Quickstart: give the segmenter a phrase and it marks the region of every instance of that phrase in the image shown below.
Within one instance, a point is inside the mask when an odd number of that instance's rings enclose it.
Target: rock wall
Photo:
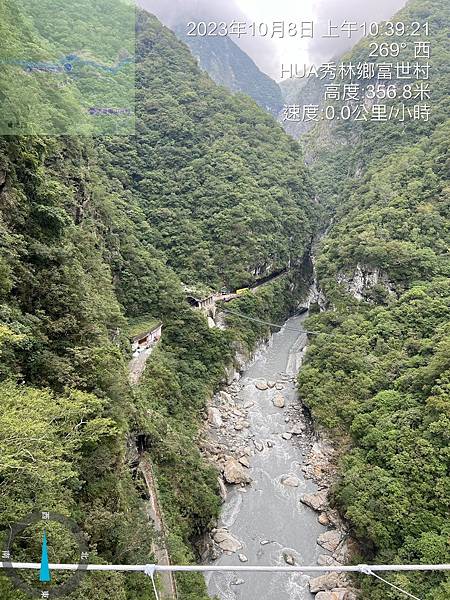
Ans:
[[[343,284],[348,293],[358,300],[366,299],[368,292],[376,286],[381,285],[390,294],[396,294],[395,289],[392,282],[390,282],[387,276],[380,269],[358,263],[355,270],[351,275],[340,272],[337,277],[337,282]]]

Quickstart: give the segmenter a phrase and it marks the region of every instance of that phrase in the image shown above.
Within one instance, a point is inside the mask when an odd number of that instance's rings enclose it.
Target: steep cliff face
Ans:
[[[138,23],[136,104],[138,137],[136,145],[120,143],[109,145],[109,163],[133,193],[145,214],[152,233],[152,242],[185,283],[205,284],[217,290],[223,285],[238,287],[251,283],[257,274],[265,275],[301,260],[315,227],[317,209],[299,146],[285,134],[273,118],[244,95],[233,95],[227,90],[214,84],[208,75],[200,70],[187,47],[153,17],[141,15]]]
[[[282,94],[279,85],[260,70],[251,58],[228,37],[193,37],[185,35],[185,27],[178,27],[175,31],[178,37],[188,45],[194,55],[199,61],[200,67],[206,71],[217,84],[223,85],[234,92],[241,92],[250,96],[263,108],[275,116],[279,114],[283,104]]]
[[[231,362],[232,342],[245,327],[240,323],[225,332],[209,328],[203,316],[189,307],[179,278],[208,287],[243,281],[287,264],[291,258],[302,257],[314,232],[315,212],[311,189],[298,146],[284,134],[273,118],[250,99],[217,86],[196,64],[187,47],[150,15],[139,13],[137,25],[136,136],[7,136],[0,139],[0,406],[0,501],[0,529],[42,505],[76,515],[92,543],[94,553],[104,562],[141,564],[147,560],[153,533],[142,503],[140,482],[133,479],[124,440],[133,438],[136,431],[148,444],[168,525],[172,560],[181,564],[194,560],[191,543],[218,513],[217,476],[202,460],[195,440],[208,395],[222,380],[225,366]],[[125,334],[128,319],[145,314],[164,320],[164,337],[149,361],[141,385],[131,390],[127,381],[128,341]],[[79,593],[87,600],[97,599],[100,587],[110,600],[148,600],[154,596],[147,581],[101,575],[85,579]],[[241,303],[271,322],[293,306],[288,280],[283,278]],[[207,599],[202,576],[188,573],[179,584],[179,600]],[[0,12],[7,15],[6,43],[14,47],[16,4],[8,1],[1,6]],[[0,573],[0,599],[17,600],[23,596]],[[266,325],[250,322],[249,346],[266,333]],[[40,0],[41,11],[52,11],[53,0]]]
[[[450,7],[446,0],[413,0],[393,19],[397,22],[429,21],[432,51],[430,80],[432,117],[427,121],[320,123],[305,136],[318,193],[333,215],[333,222],[318,251],[317,275],[329,309],[314,317],[308,327],[323,334],[312,337],[305,366],[299,377],[299,393],[318,419],[336,432],[336,438],[348,442],[341,464],[341,478],[334,496],[373,562],[440,562],[448,556],[448,500],[446,466],[448,442],[449,370],[450,267],[448,249],[450,245],[449,222],[450,194],[448,184],[450,147],[449,83],[448,79]],[[450,579],[444,575],[434,578],[393,575],[391,581],[418,597],[443,600],[450,596]],[[363,582],[362,599],[378,600],[386,599],[386,589],[369,580]],[[346,59],[354,62],[370,60],[367,42],[363,40]],[[390,40],[402,45],[408,39],[402,36]],[[382,35],[374,42],[383,43]]]

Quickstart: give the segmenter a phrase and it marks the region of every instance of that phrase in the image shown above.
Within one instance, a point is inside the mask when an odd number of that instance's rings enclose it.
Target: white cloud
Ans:
[[[340,23],[344,20],[355,21],[359,23],[384,20],[390,17],[405,4],[407,0],[378,0],[374,3],[363,0],[137,0],[139,5],[154,13],[169,27],[181,24],[192,18],[197,19],[231,22],[233,20],[261,23],[271,23],[275,21],[296,22],[314,20],[315,30],[314,39],[291,37],[278,38],[242,36],[239,40],[236,36],[232,38],[256,63],[259,68],[276,79],[280,79],[281,65],[295,63],[319,64],[326,60],[339,55],[354,45],[358,38],[323,39],[321,36],[329,19],[334,23]]]

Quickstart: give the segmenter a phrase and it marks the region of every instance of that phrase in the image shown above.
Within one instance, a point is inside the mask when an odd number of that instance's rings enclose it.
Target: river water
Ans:
[[[239,381],[235,400],[236,406],[248,406],[246,418],[250,426],[238,434],[243,443],[253,448],[248,471],[253,483],[245,487],[228,485],[228,494],[222,510],[218,527],[224,527],[242,543],[242,549],[235,553],[223,553],[212,565],[242,565],[238,554],[243,554],[248,560],[247,565],[286,565],[284,554],[293,555],[296,564],[316,564],[318,556],[325,551],[316,544],[317,537],[327,529],[319,524],[315,512],[300,502],[300,496],[317,491],[317,486],[305,477],[300,467],[307,450],[312,442],[312,435],[306,431],[287,440],[282,437],[297,423],[307,424],[296,396],[295,377],[300,368],[307,339],[301,331],[306,314],[289,319],[281,330],[273,335],[269,343],[245,371]],[[309,575],[291,573],[229,573],[213,572],[206,575],[209,595],[224,600],[309,600],[313,598],[308,588]],[[258,390],[254,384],[266,381],[278,382],[278,389]],[[294,475],[298,480],[298,487],[285,486],[281,481],[285,475]],[[285,408],[276,408],[272,401],[276,394],[282,394],[285,400]],[[263,446],[259,452],[255,445]]]

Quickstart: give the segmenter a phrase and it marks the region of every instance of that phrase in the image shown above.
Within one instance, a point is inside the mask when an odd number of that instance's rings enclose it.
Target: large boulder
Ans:
[[[245,456],[241,456],[238,460],[239,463],[245,467],[248,468],[250,467],[250,464],[248,458]]]
[[[340,563],[334,559],[331,555],[322,554],[318,556],[317,560],[317,564],[320,566],[340,566]]]
[[[236,552],[242,548],[241,542],[231,534],[227,529],[221,528],[216,531],[213,536],[214,541],[218,544],[221,549],[227,552]]]
[[[284,560],[288,565],[293,566],[295,565],[295,558],[292,554],[285,552],[284,551],[283,556]]]
[[[231,457],[226,460],[223,471],[225,480],[231,484],[245,484],[250,483],[251,479],[248,475],[244,467],[234,458]]]
[[[223,423],[222,419],[221,414],[218,408],[214,407],[210,407],[208,410],[208,421],[211,426],[215,428],[219,428],[222,427]]]
[[[315,593],[325,591],[330,591],[334,589],[339,587],[340,580],[338,573],[331,572],[321,576],[313,578],[309,581],[310,592]]]
[[[342,537],[342,533],[336,530],[332,530],[323,533],[319,537],[317,541],[318,544],[325,549],[331,552],[335,552],[338,547],[341,543],[343,538]]]
[[[282,394],[276,394],[272,400],[274,406],[280,408],[284,408],[285,406],[285,400]]]
[[[300,483],[299,479],[294,475],[290,474],[288,475],[282,476],[281,481],[282,484],[289,487],[298,487]]]
[[[321,491],[314,494],[304,494],[301,499],[302,503],[316,511],[321,511],[325,509],[327,505],[327,493],[325,489]]]

